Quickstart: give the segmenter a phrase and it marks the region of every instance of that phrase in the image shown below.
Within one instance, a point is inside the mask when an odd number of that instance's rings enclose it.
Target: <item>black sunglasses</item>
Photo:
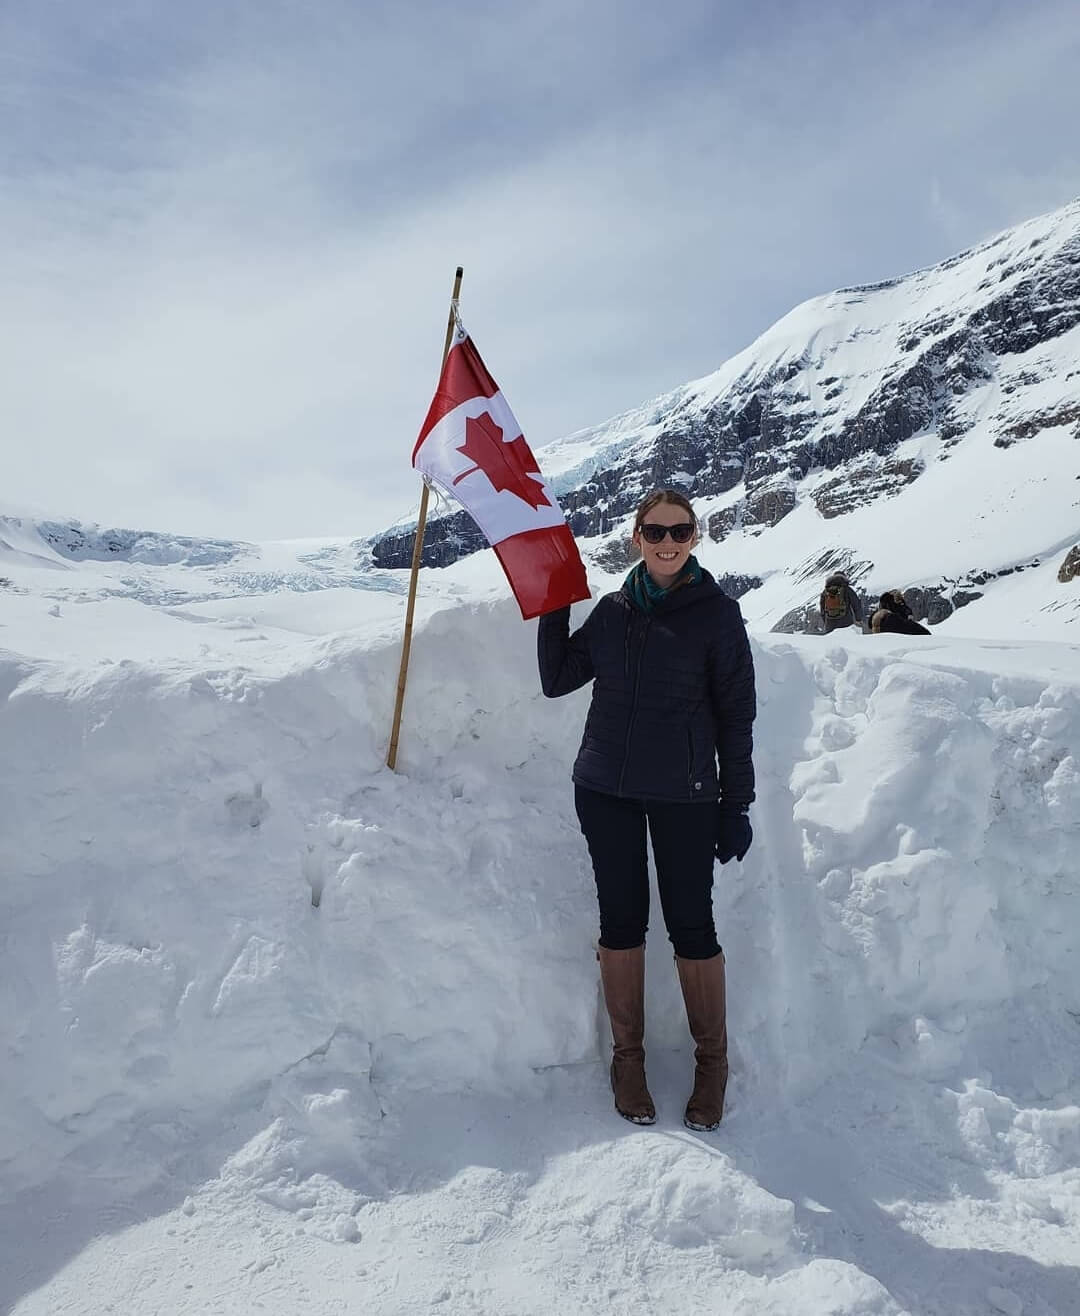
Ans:
[[[695,532],[695,524],[688,522],[668,526],[651,523],[645,523],[640,526],[640,533],[647,542],[654,545],[661,543],[669,533],[673,541],[678,544],[688,543],[692,538]]]

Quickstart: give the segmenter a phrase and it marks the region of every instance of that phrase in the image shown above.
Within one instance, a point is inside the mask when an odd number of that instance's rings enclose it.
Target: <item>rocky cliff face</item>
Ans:
[[[899,494],[941,462],[978,425],[1000,451],[1061,426],[1080,439],[1080,213],[1079,201],[1050,216],[1029,222],[936,267],[882,283],[842,290],[800,306],[714,375],[596,428],[541,450],[540,463],[557,487],[571,526],[586,553],[606,565],[619,552],[610,540],[625,538],[625,520],[645,492],[659,485],[677,485],[703,506],[711,540],[766,534],[805,504],[825,522],[836,522],[837,556],[843,558],[843,521],[852,513]],[[423,564],[441,567],[485,545],[468,515],[457,511],[428,524]],[[952,577],[947,596],[928,581],[924,616],[949,615],[965,593],[978,598],[976,579],[985,563],[965,563],[969,584]],[[380,536],[370,547],[376,566],[403,567],[411,560],[412,530]],[[780,622],[779,629],[805,629],[795,610]]]

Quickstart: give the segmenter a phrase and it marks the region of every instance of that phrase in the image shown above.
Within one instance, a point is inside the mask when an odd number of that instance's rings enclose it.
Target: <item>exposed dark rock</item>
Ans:
[[[592,561],[604,569],[612,572],[629,570],[637,555],[629,537],[613,537],[589,555]]]
[[[846,548],[831,548],[812,556],[796,566],[793,574],[797,580],[815,582],[819,594],[828,575],[841,572],[853,586],[874,567],[872,561],[858,561]]]
[[[903,590],[904,597],[915,619],[934,626],[955,612],[955,594],[951,599],[942,594],[942,587],[914,587]],[[971,601],[969,596],[964,602]]]
[[[737,574],[722,574],[715,577],[718,584],[730,597],[737,599],[754,589],[760,588],[763,582],[760,577]]]
[[[824,483],[813,493],[813,500],[820,514],[828,519],[844,514],[878,497],[894,493],[915,480],[923,468],[922,462],[913,459],[885,460],[872,456],[848,465],[844,473]]]
[[[1002,296],[976,311],[969,322],[989,350],[1001,355],[1022,353],[1039,344],[1060,336],[1080,322],[1080,239],[1076,239],[1066,245],[1053,265],[1039,265],[1037,256],[1033,261],[1031,275]],[[1002,279],[1015,270],[1002,270]]]
[[[795,489],[787,482],[772,484],[757,490],[746,499],[743,514],[743,526],[753,525],[774,526],[795,508],[797,500]]]
[[[783,450],[770,450],[766,449],[751,454],[746,464],[745,473],[748,488],[759,482],[767,480],[781,472],[788,472],[792,466],[791,455]]]
[[[1080,543],[1070,549],[1062,563],[1057,574],[1058,582],[1067,583],[1072,580],[1080,577]]]
[[[1029,438],[1045,429],[1056,427],[1076,422],[1075,437],[1080,438],[1080,404],[1063,405],[1056,410],[1042,412],[1025,418],[1001,429],[994,441],[994,446],[1000,448],[1010,447],[1014,442]]]
[[[1018,388],[1030,386],[1041,382],[1042,377],[1034,370],[1021,370],[1011,378],[1002,382],[1001,389],[1005,394],[1010,395],[1015,392]]]
[[[709,517],[706,526],[707,532],[710,538],[718,542],[723,540],[738,524],[741,505],[735,505],[720,510]]]
[[[974,422],[970,419],[958,416],[951,404],[947,404],[943,410],[939,421],[938,434],[943,446],[952,446],[972,428]]]
[[[428,567],[447,566],[464,556],[487,547],[487,542],[478,526],[466,512],[460,511],[446,517],[429,520],[426,527],[421,559],[422,565]],[[371,549],[373,566],[383,568],[402,568],[411,566],[415,534],[414,529],[382,537],[374,542]]]
[[[791,634],[802,633],[819,635],[824,633],[824,626],[816,599],[814,602],[801,605],[785,614],[771,629],[772,633]]]

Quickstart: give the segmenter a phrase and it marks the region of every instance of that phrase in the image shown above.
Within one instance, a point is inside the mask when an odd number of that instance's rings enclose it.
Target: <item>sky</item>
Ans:
[[[462,316],[535,448],[714,370],[804,298],[931,264],[1003,228],[1080,196],[1080,9],[1070,0],[987,3],[666,3],[346,3],[342,0],[193,0],[181,7],[145,0],[0,0],[0,434],[4,435],[0,507],[128,527],[254,539],[371,534],[415,509],[420,489],[408,457],[436,382],[454,266],[463,264]]]

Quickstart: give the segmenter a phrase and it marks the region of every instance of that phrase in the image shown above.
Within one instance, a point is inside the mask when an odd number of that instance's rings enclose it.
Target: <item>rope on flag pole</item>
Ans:
[[[391,770],[396,771],[397,754],[411,645],[415,602],[429,500],[429,483],[425,478],[422,492],[414,543],[402,649],[391,735],[386,762]],[[464,269],[460,266],[456,270],[440,371],[447,361],[455,328],[460,324],[459,298]]]

